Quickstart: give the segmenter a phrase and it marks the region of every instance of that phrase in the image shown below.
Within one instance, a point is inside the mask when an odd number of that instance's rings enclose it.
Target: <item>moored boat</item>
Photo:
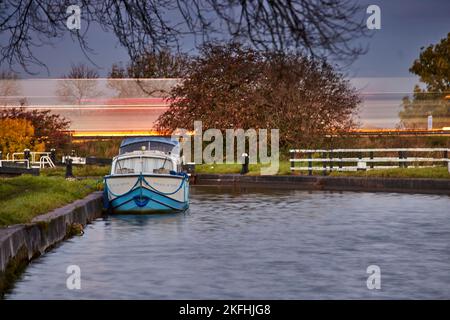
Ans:
[[[163,137],[135,137],[122,140],[119,155],[113,158],[110,175],[104,176],[104,206],[113,213],[144,213],[177,212],[186,210],[189,206],[189,176],[182,171],[180,154],[178,141]]]

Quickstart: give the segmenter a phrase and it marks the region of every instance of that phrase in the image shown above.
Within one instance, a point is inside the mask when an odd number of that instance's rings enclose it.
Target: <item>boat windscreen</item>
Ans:
[[[145,147],[146,150],[153,150],[160,151],[166,153],[170,153],[176,155],[180,154],[179,153],[179,146],[171,143],[167,143],[158,141],[140,141],[135,143],[129,144],[120,148],[120,154],[122,154],[130,152],[142,150],[142,147]]]
[[[169,172],[169,171],[174,169],[172,161],[167,158],[163,159],[164,158],[140,157],[133,157],[122,159],[117,161],[114,170],[114,174],[125,174],[148,173],[154,173],[161,170]]]

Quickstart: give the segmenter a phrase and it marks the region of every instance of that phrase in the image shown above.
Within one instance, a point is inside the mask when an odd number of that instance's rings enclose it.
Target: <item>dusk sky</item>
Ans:
[[[399,121],[398,113],[401,109],[401,102],[403,97],[411,94],[415,84],[419,84],[419,79],[407,71],[414,60],[419,56],[421,48],[437,43],[450,32],[450,0],[361,0],[361,18],[367,19],[366,8],[370,5],[378,5],[381,9],[381,30],[371,30],[371,37],[355,39],[355,44],[361,44],[368,49],[367,53],[361,56],[352,64],[342,70],[360,92],[363,100],[359,115],[363,126],[374,127],[395,127]],[[77,42],[72,40],[69,29],[66,37],[52,47],[35,48],[34,54],[47,65],[49,73],[42,67],[34,67],[35,75],[30,75],[22,72],[21,76],[24,80],[22,84],[23,95],[33,104],[45,103],[52,106],[59,103],[55,94],[56,82],[52,80],[34,80],[39,79],[58,78],[67,73],[71,65],[83,62],[97,69],[100,77],[106,78],[113,62],[127,64],[129,60],[127,53],[120,45],[112,33],[107,33],[97,26],[91,25],[87,33],[87,41],[93,52],[88,55],[95,65],[90,62],[80,48]],[[74,127],[87,130],[99,126],[99,122],[112,126],[113,120],[104,121],[92,118],[91,122],[84,119],[72,122]],[[157,116],[153,115],[147,121],[140,123],[143,116],[139,115],[132,121],[137,126],[148,127]],[[195,53],[195,45],[191,38],[184,41],[181,51]],[[1,65],[0,69],[4,70],[10,67]],[[103,92],[108,96],[108,89],[104,88]],[[13,66],[16,71],[20,70],[20,66]],[[81,20],[81,32],[85,25]],[[5,37],[4,33],[0,37]]]
[[[413,60],[418,57],[421,47],[436,43],[450,32],[450,1],[446,0],[362,0],[361,3],[365,9],[370,4],[380,5],[381,11],[382,29],[374,31],[372,38],[356,40],[368,45],[368,52],[351,65],[347,71],[349,76],[354,77],[408,77],[412,75],[407,71]],[[72,63],[85,62],[89,63],[76,42],[71,41],[69,30],[67,32],[67,37],[53,47],[47,47],[39,48],[35,51],[40,59],[47,64],[50,74],[44,68],[33,69],[39,73],[33,77],[44,78],[56,78],[67,72]],[[87,35],[89,44],[95,53],[89,56],[99,68],[99,72],[102,77],[106,76],[111,65],[116,62],[128,62],[127,52],[119,45],[113,34],[108,33],[92,25]],[[193,43],[185,43],[183,50],[192,49]],[[23,73],[22,77],[31,77]],[[364,11],[362,15],[368,16]],[[3,69],[8,66],[2,66]]]

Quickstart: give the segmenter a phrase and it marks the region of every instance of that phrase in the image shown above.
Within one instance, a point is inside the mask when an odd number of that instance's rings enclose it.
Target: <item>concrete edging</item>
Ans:
[[[83,199],[77,200],[63,207],[54,210],[46,214],[35,217],[31,223],[9,226],[11,227],[0,228],[0,297],[8,286],[9,276],[14,274],[32,259],[39,256],[58,243],[67,238],[70,234],[73,224],[80,224],[84,226],[91,221],[102,216],[102,192],[93,192]]]
[[[205,185],[245,187],[282,188],[295,189],[318,190],[355,191],[396,192],[438,194],[446,194],[450,195],[450,179],[395,178],[354,177],[307,176],[250,176],[235,174],[197,174],[195,177],[195,185]]]

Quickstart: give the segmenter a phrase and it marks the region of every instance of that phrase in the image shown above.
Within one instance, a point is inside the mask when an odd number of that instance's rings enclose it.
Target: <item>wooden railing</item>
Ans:
[[[290,155],[291,171],[308,171],[310,175],[315,171],[319,170],[324,172],[339,171],[371,170],[404,167],[427,167],[439,165],[450,166],[449,160],[448,156],[450,149],[446,148],[398,148],[392,149],[377,148],[373,149],[336,149],[322,150],[294,149],[290,150]]]

